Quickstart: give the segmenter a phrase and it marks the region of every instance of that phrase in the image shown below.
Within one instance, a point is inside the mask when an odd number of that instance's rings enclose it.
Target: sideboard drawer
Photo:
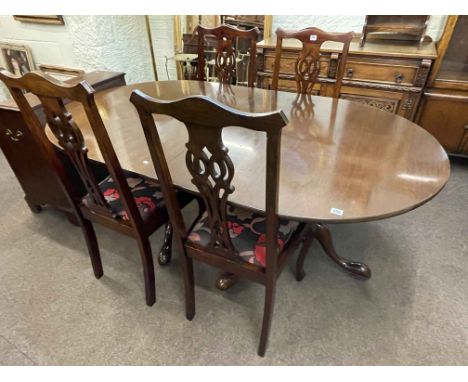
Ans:
[[[413,85],[415,81],[418,70],[418,66],[406,65],[390,65],[382,63],[355,61],[348,60],[345,69],[344,77],[347,79],[362,81],[374,81],[405,85]]]
[[[295,66],[297,59],[297,53],[289,54],[283,52],[280,62],[280,73],[295,74]],[[264,71],[272,73],[274,69],[275,55],[269,54],[265,54],[264,61]],[[324,56],[320,60],[320,70],[319,75],[324,77],[328,77],[329,65],[329,58]]]
[[[297,84],[295,80],[291,78],[292,79],[284,78],[278,78],[278,90],[283,91],[293,92],[297,92]],[[259,78],[258,87],[265,89],[271,89],[272,78],[270,75],[263,73],[259,73],[258,80]],[[319,95],[321,90],[321,84],[318,82],[313,86],[312,95]]]

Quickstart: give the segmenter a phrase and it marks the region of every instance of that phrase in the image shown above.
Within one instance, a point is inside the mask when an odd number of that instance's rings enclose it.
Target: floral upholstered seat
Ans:
[[[165,203],[162,191],[158,182],[138,174],[128,171],[124,171],[126,179],[141,216],[144,221],[148,220],[152,213],[158,208],[165,206]],[[112,178],[109,176],[98,184],[104,196],[112,211],[113,217],[125,220],[129,220],[128,215],[124,208],[118,191],[115,183]],[[83,199],[83,203],[88,206],[90,205],[90,196],[86,195]]]
[[[266,216],[244,209],[229,205],[227,213],[229,232],[234,247],[242,259],[249,263],[264,267],[266,266]],[[188,241],[202,245],[206,245],[210,242],[211,232],[209,226],[207,213],[205,212],[189,234]],[[291,237],[298,225],[298,222],[281,219],[280,218],[277,239],[278,254]]]

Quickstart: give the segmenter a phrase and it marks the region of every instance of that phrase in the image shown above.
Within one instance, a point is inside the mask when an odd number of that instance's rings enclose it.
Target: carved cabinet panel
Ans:
[[[362,103],[379,109],[384,111],[393,113],[404,117],[408,119],[413,120],[416,112],[416,108],[420,98],[420,92],[414,93],[370,89],[347,86],[342,88],[340,98]]]
[[[387,111],[395,114],[397,112],[400,102],[398,99],[392,99],[372,97],[360,95],[343,94],[340,98],[345,99],[351,100],[357,102],[370,106],[375,107],[381,110]]]

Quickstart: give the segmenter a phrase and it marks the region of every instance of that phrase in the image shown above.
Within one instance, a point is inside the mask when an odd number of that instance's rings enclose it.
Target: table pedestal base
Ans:
[[[347,259],[338,255],[334,247],[330,231],[326,224],[319,223],[315,225],[312,235],[319,241],[319,242],[326,254],[336,263],[341,267],[351,274],[356,275],[364,279],[369,279],[371,276],[371,270],[366,264],[359,262]]]
[[[223,291],[228,289],[230,288],[238,282],[238,277],[234,274],[226,272],[221,274],[218,278],[216,282],[216,288]]]
[[[366,264],[348,259],[338,255],[334,247],[330,231],[327,225],[322,223],[318,223],[311,226],[311,228],[305,238],[304,246],[299,255],[296,266],[296,278],[298,281],[302,280],[305,275],[303,268],[304,262],[313,239],[316,238],[327,255],[337,264],[352,275],[357,276],[361,279],[368,280],[371,276],[371,270]],[[218,278],[216,282],[216,288],[223,291],[228,289],[237,283],[238,279],[237,276],[231,273],[223,273]]]

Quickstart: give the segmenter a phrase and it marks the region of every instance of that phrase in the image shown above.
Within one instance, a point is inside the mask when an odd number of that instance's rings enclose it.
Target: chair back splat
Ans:
[[[167,200],[169,213],[173,222],[175,233],[185,240],[187,234],[178,205],[174,202],[175,195],[172,181],[163,152],[161,143],[152,114],[162,114],[172,116],[185,124],[189,138],[185,159],[187,168],[192,177],[192,182],[197,188],[203,200],[207,212],[211,236],[207,250],[238,261],[238,257],[233,254],[234,250],[229,233],[227,218],[227,204],[229,195],[235,191],[232,182],[235,169],[222,138],[223,128],[230,126],[236,126],[267,133],[267,143],[266,206],[267,225],[274,238],[277,225],[277,217],[281,130],[288,122],[282,111],[262,114],[243,113],[203,96],[194,96],[175,101],[156,100],[135,89],[130,100],[137,107],[149,145],[150,150],[163,191]]]
[[[40,72],[30,72],[21,77],[16,77],[5,71],[0,71],[0,79],[6,84],[28,124],[34,126],[37,131],[42,130],[38,117],[31,108],[24,95],[25,91],[30,92],[38,97],[42,105],[47,123],[51,131],[77,171],[89,195],[90,208],[112,217],[111,210],[94,176],[90,162],[87,155],[88,150],[81,130],[64,104],[63,99],[80,102],[83,107],[90,125],[98,143],[108,171],[115,183],[122,198],[122,202],[129,216],[129,221],[133,224],[139,224],[135,220],[139,218],[138,210],[126,181],[124,174],[114,150],[94,100],[94,89],[85,80],[72,85],[57,80]]]
[[[186,316],[190,320],[194,317],[195,309],[193,259],[210,264],[234,275],[265,285],[266,291],[264,317],[258,355],[264,355],[269,331],[273,305],[273,296],[278,275],[283,268],[286,260],[298,246],[302,238],[301,233],[305,225],[278,218],[279,173],[280,169],[280,151],[282,128],[289,122],[282,111],[258,114],[241,112],[204,96],[194,96],[172,101],[154,99],[135,89],[130,99],[138,111],[158,177],[161,183],[176,241],[181,251],[186,301]],[[260,214],[229,204],[229,198],[235,191],[233,184],[235,166],[223,141],[223,128],[235,126],[266,134],[265,214]],[[153,114],[169,115],[183,123],[188,131],[188,141],[186,145],[185,162],[193,183],[201,195],[206,210],[193,227],[186,229],[180,209],[176,202],[174,188]]]
[[[256,27],[249,30],[240,29],[230,25],[222,25],[212,28],[207,28],[199,25],[195,28],[195,32],[198,36],[198,67],[197,65],[198,80],[206,80],[206,74],[205,69],[206,59],[205,42],[206,36],[214,36],[217,40],[217,46],[214,60],[215,64],[214,69],[220,83],[225,84],[231,84],[236,74],[237,60],[238,51],[236,47],[238,39],[245,39],[249,41],[250,45],[249,49],[248,80],[247,82],[249,87],[253,87],[256,80],[256,48],[257,40],[260,35],[260,30]]]
[[[321,55],[320,50],[323,43],[327,41],[339,42],[343,44],[342,52],[336,73],[336,81],[334,91],[334,98],[338,98],[339,96],[350,44],[354,36],[354,32],[342,33],[329,33],[317,28],[311,27],[296,31],[287,31],[280,28],[275,31],[277,40],[275,60],[271,88],[273,90],[278,90],[278,83],[280,76],[280,67],[283,39],[296,39],[302,42],[302,48],[299,53],[295,65],[295,79],[297,87],[297,92],[301,94],[312,94],[314,84],[317,82],[320,73]]]
[[[30,72],[21,77],[17,77],[7,71],[0,71],[0,79],[6,84],[13,96],[29,128],[47,154],[69,197],[75,214],[83,230],[95,276],[99,278],[104,275],[97,241],[92,222],[96,222],[133,238],[137,241],[143,268],[146,302],[150,306],[156,302],[154,268],[151,247],[148,238],[161,225],[166,224],[164,244],[159,254],[159,262],[162,266],[169,261],[171,252],[172,230],[168,222],[168,216],[158,183],[154,180],[122,169],[94,99],[94,89],[85,81],[70,84],[56,80],[39,72]],[[74,166],[88,193],[84,198],[78,197],[61,162],[53,145],[49,140],[37,116],[24,96],[24,92],[30,92],[38,97],[43,109],[48,126],[55,137],[58,144]],[[83,133],[66,106],[64,100],[74,101],[83,107],[87,121],[81,121],[84,130],[84,124],[88,124],[94,135],[109,175],[99,183],[95,177]],[[194,198],[179,191],[176,199],[183,207]]]

